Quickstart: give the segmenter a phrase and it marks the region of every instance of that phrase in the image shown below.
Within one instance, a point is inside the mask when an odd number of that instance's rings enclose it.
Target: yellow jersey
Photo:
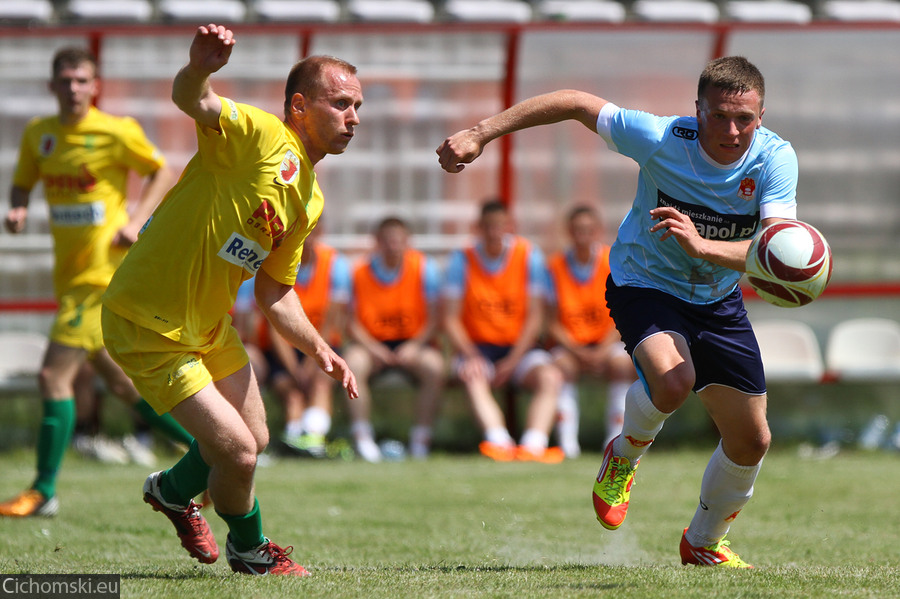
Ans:
[[[153,173],[165,164],[163,156],[146,137],[140,125],[133,118],[112,116],[91,106],[85,118],[73,125],[63,125],[57,116],[43,117],[31,120],[23,133],[13,185],[30,191],[38,181],[42,182],[49,209],[50,223],[55,255],[54,282],[57,298],[78,285],[106,286],[125,253],[125,249],[111,246],[113,237],[128,221],[126,197],[129,171],[133,170],[143,177]]]
[[[274,279],[286,285],[294,285],[303,243],[321,215],[324,201],[311,164],[297,134],[279,118],[257,108],[222,98],[222,111],[219,117],[221,132],[197,125],[198,150],[155,212],[113,278],[104,297],[104,306],[126,319],[186,345],[206,345],[234,303],[240,284],[261,269]]]

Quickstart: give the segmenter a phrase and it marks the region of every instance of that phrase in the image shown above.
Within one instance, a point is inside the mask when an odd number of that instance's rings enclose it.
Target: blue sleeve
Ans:
[[[529,286],[528,293],[531,297],[537,296],[546,299],[548,298],[549,278],[545,260],[542,251],[533,246],[529,256],[528,267]]]
[[[777,148],[772,154],[766,170],[766,182],[760,198],[760,215],[762,219],[769,218],[796,218],[796,193],[799,175],[798,163],[795,151],[789,144],[785,143]]]
[[[443,295],[450,299],[458,299],[462,297],[464,290],[467,273],[465,256],[461,250],[456,250],[450,256],[449,261],[444,276]]]
[[[428,257],[425,259],[424,272],[424,278],[423,282],[426,299],[429,304],[435,302],[439,299],[441,282],[439,270],[434,260]]]
[[[237,312],[247,312],[251,310],[255,307],[255,276],[243,282],[240,286],[237,293],[234,305],[234,310]]]
[[[671,122],[680,117],[661,117],[641,111],[623,109],[616,112],[611,121],[610,130],[611,137],[617,152],[634,160],[639,164],[644,164],[648,160],[664,138]]]
[[[351,279],[348,259],[341,255],[336,255],[333,259],[331,267],[330,280],[330,289],[332,302],[345,304],[349,303],[351,294]]]

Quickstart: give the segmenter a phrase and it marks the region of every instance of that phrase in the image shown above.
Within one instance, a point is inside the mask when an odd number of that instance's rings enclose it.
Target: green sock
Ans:
[[[174,441],[182,443],[189,446],[194,438],[168,413],[160,415],[143,399],[140,399],[134,406],[135,411],[151,426],[162,432],[169,438]]]
[[[258,500],[254,497],[254,505],[250,512],[244,515],[229,515],[223,514],[216,509],[216,513],[225,521],[229,528],[229,535],[232,544],[237,551],[242,552],[248,551],[257,547],[266,541],[262,531],[262,523]]]
[[[160,490],[163,497],[167,502],[182,506],[186,506],[195,497],[207,488],[210,469],[201,456],[197,441],[193,440],[188,451],[174,466],[163,472],[160,478]]]
[[[38,437],[37,450],[37,477],[32,487],[48,498],[55,496],[57,475],[74,429],[75,417],[75,403],[73,398],[67,398],[62,400],[51,400],[45,399],[43,403],[43,417],[41,421]]]

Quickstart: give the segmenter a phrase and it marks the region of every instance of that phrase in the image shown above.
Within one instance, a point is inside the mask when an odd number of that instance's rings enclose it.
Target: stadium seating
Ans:
[[[153,6],[149,0],[71,0],[66,7],[68,17],[77,22],[104,23],[110,22],[123,23],[134,23],[149,22],[153,16]]]
[[[792,320],[773,319],[755,322],[753,326],[760,348],[765,370],[767,382],[802,382],[815,383],[821,381],[825,370],[819,343],[812,328],[803,322]]]
[[[725,22],[789,23],[804,24],[814,20],[829,20],[859,22],[900,22],[900,0],[634,0],[442,0],[0,0],[0,26],[40,25],[74,23],[78,24],[195,22],[215,19],[232,24],[238,22],[291,22],[302,23],[357,22],[397,23],[458,22],[522,23],[546,21],[618,23],[628,21],[702,23]]]
[[[885,381],[900,380],[900,323],[887,318],[854,318],[837,323],[830,332],[826,348],[825,361],[827,370],[839,381]]]
[[[434,5],[427,0],[348,0],[346,6],[347,14],[353,19],[362,21],[379,22],[416,22],[427,23],[433,21],[435,12]]]
[[[273,22],[335,22],[341,18],[341,6],[337,0],[254,0],[248,4],[258,21]]]
[[[37,390],[37,377],[48,342],[47,337],[41,334],[26,332],[0,332],[0,393],[6,394],[10,393]]]
[[[543,20],[588,22],[588,21],[617,23],[625,21],[626,16],[626,9],[622,3],[611,0],[544,0],[536,3],[534,16]]]
[[[783,23],[806,24],[813,20],[813,12],[809,5],[791,0],[733,0],[724,4],[724,11],[723,16],[732,21],[764,23]]]
[[[53,6],[49,0],[4,0],[0,5],[0,24],[18,26],[32,24],[45,24],[51,21],[54,15]]]

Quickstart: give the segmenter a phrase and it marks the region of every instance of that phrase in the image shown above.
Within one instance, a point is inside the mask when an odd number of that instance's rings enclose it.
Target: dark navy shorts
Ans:
[[[687,340],[696,375],[693,391],[698,391],[711,384],[727,386],[748,394],[762,394],[766,392],[765,377],[759,347],[746,313],[740,288],[722,300],[711,304],[692,304],[659,290],[627,286],[617,287],[609,277],[607,281],[606,296],[608,308],[630,355],[640,342],[648,337],[661,332],[675,332]]]

